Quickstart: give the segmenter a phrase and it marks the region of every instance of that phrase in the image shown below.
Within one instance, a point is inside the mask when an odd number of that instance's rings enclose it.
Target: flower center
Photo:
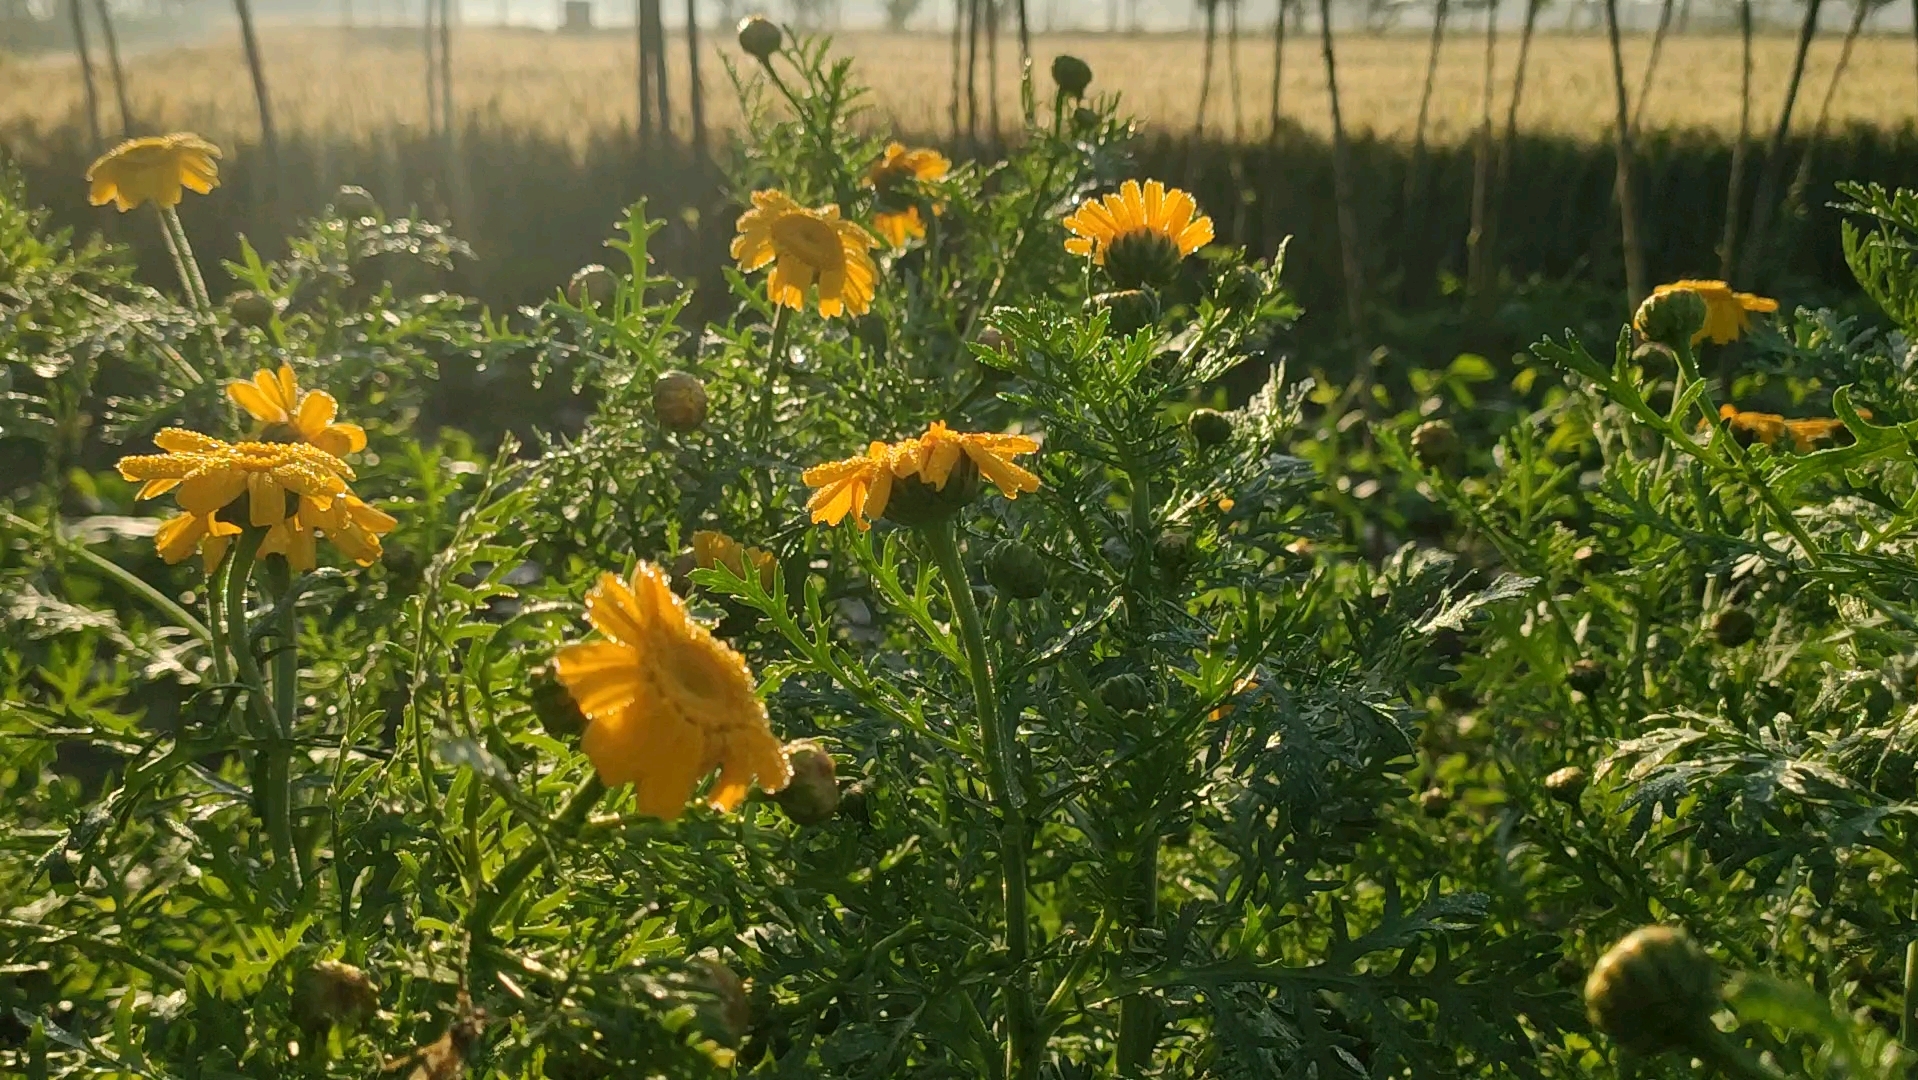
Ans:
[[[844,262],[844,252],[837,233],[826,221],[810,215],[794,213],[783,216],[770,227],[776,251],[780,257],[791,256],[807,264],[820,273],[842,269]]]

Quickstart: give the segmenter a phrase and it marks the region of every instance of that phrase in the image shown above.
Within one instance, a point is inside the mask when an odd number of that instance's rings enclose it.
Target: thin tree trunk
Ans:
[[[1433,96],[1446,20],[1449,8],[1449,0],[1436,0],[1433,26],[1428,48],[1428,61],[1415,124],[1414,140],[1404,193],[1404,208],[1407,218],[1411,216],[1423,192],[1423,174],[1427,145],[1426,136],[1430,104]]]
[[[953,140],[957,142],[961,133],[961,106],[963,89],[964,37],[968,0],[954,0],[954,19],[951,37],[951,66],[952,70],[951,89],[950,126]]]
[[[69,0],[69,11],[72,23],[74,43],[82,74],[89,128],[93,147],[97,150],[104,148],[104,140],[101,126],[98,93],[85,28],[85,15],[81,0]]]
[[[1633,149],[1629,107],[1621,51],[1617,12],[1618,0],[1605,0],[1603,5],[1609,42],[1616,102],[1615,118],[1616,192],[1621,218],[1621,236],[1629,306],[1634,309],[1647,293],[1645,261],[1640,239],[1632,172]]]
[[[108,59],[121,118],[122,137],[131,138],[136,127],[129,101],[124,73],[115,33],[106,0],[96,0],[96,10],[102,29],[102,37]]]
[[[655,78],[655,66],[652,61],[659,44],[654,35],[654,22],[650,15],[658,0],[636,0],[635,19],[639,89],[639,140],[642,151],[653,147],[656,137],[664,139],[666,109],[660,87]]]
[[[1679,34],[1684,35],[1688,30],[1694,0],[1683,0],[1679,9],[1677,28]]]
[[[1918,47],[1918,0],[1911,0],[1914,45]],[[1918,49],[1915,49],[1914,56],[1918,60]]]
[[[1205,27],[1201,85],[1198,102],[1195,129],[1195,142],[1204,139],[1206,115],[1211,88],[1217,33],[1217,9],[1222,0],[1200,0],[1205,12]]]
[[[698,0],[686,0],[686,31],[690,81],[689,102],[691,121],[691,139],[693,151],[697,158],[704,160],[707,152],[707,139],[703,101],[703,90],[699,67],[700,37],[699,33]]]
[[[437,137],[441,114],[439,102],[439,67],[436,59],[438,47],[438,41],[435,28],[435,0],[422,0],[423,36],[426,75],[428,132],[429,136]]]
[[[1027,0],[1016,0],[1016,11],[1019,39],[1022,80],[1030,69],[1031,63],[1031,47]]]
[[[1225,0],[1228,5],[1227,50],[1229,81],[1232,102],[1234,139],[1235,145],[1244,144],[1244,113],[1241,92],[1241,77],[1239,59],[1240,22],[1239,15],[1240,0]]]
[[[1827,132],[1831,108],[1837,88],[1848,67],[1855,45],[1871,7],[1869,0],[1855,0],[1853,16],[1842,44],[1840,53],[1821,103],[1818,115],[1785,201],[1787,207],[1800,207],[1810,180],[1813,160],[1817,147]]]
[[[235,0],[235,6],[240,20],[244,49],[255,92],[258,109],[262,140],[277,173],[279,158],[277,137],[272,119],[267,86],[249,0]]]
[[[989,126],[993,145],[1000,146],[1001,138],[998,50],[999,38],[999,12],[1001,0],[984,0],[987,20],[987,82]]]
[[[1742,47],[1741,103],[1738,135],[1733,147],[1726,203],[1725,224],[1720,250],[1720,277],[1730,281],[1736,264],[1736,250],[1742,199],[1742,184],[1750,133],[1750,118],[1752,95],[1752,67],[1753,23],[1752,0],[1741,0],[1738,8]]]
[[[661,6],[661,0],[647,0],[646,5],[653,45],[653,57],[656,108],[659,132],[662,142],[670,143],[672,137],[672,113],[670,102],[666,36],[664,30]]]
[[[1359,255],[1358,220],[1353,202],[1350,150],[1343,124],[1336,69],[1331,0],[1319,0],[1321,49],[1326,72],[1334,146],[1334,191],[1348,319],[1354,340],[1363,340],[1363,270]]]
[[[1489,206],[1493,158],[1492,125],[1495,79],[1496,41],[1499,6],[1498,0],[1490,0],[1488,7],[1482,87],[1481,116],[1474,147],[1474,173],[1470,228],[1467,240],[1468,267],[1467,282],[1469,293],[1477,298],[1488,295],[1492,270],[1485,246],[1485,223]]]
[[[439,24],[440,45],[439,54],[440,76],[440,102],[442,113],[441,125],[450,155],[456,137],[455,107],[454,109],[451,55],[451,40],[452,0],[440,0],[441,6]]]
[[[1738,266],[1740,278],[1748,281],[1755,275],[1766,238],[1766,229],[1784,164],[1785,146],[1810,47],[1815,36],[1822,0],[1808,0],[1806,13],[1800,28],[1792,71],[1789,77],[1778,121],[1768,141],[1752,207],[1744,252]]]
[[[979,50],[980,12],[981,4],[989,0],[967,0],[966,112],[965,143],[969,148],[977,146],[978,117],[977,71]]]
[[[1633,132],[1642,131],[1642,119],[1666,37],[1672,21],[1675,0],[1663,0],[1659,20],[1653,36],[1645,68],[1643,72],[1632,117]]]
[[[1499,259],[1499,233],[1505,194],[1509,187],[1512,163],[1515,156],[1519,110],[1537,18],[1546,0],[1528,0],[1513,77],[1513,85],[1502,134],[1498,145],[1495,177],[1490,197],[1483,241],[1488,259]]]
[[[1274,26],[1274,66],[1270,91],[1269,139],[1274,145],[1278,141],[1282,114],[1281,109],[1281,92],[1283,80],[1283,65],[1286,30],[1286,15],[1291,5],[1286,0],[1279,0],[1277,16]],[[1913,0],[1914,4],[1918,4],[1918,0]]]

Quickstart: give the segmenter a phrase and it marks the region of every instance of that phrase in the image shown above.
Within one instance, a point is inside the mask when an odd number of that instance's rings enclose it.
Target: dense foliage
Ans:
[[[1026,139],[1002,161],[935,171],[898,190],[868,180],[886,145],[857,134],[858,86],[820,43],[794,44],[739,77],[753,123],[730,174],[735,207],[770,188],[859,222],[912,205],[925,236],[880,254],[870,311],[775,307],[762,271],[727,271],[725,317],[698,324],[689,288],[652,265],[661,224],[634,205],[594,266],[540,305],[499,317],[432,285],[463,245],[348,190],[278,258],[225,266],[240,292],[217,307],[182,250],[180,299],[136,284],[123,251],[49,231],[16,185],[0,199],[0,355],[6,356],[5,650],[0,663],[0,1063],[27,1076],[588,1076],[1685,1076],[1694,1056],[1734,1076],[1904,1076],[1918,973],[1912,882],[1918,598],[1909,571],[1918,505],[1917,198],[1854,188],[1843,250],[1884,323],[1800,309],[1725,346],[1625,330],[1611,351],[1564,335],[1514,373],[1478,357],[1332,382],[1328,357],[1286,357],[1297,311],[1273,266],[1215,244],[1136,291],[1113,287],[1128,268],[1068,253],[1062,217],[1130,175],[1126,127],[1107,102],[1035,101]],[[607,722],[561,679],[589,587],[640,562],[666,567],[694,616],[746,659],[798,775],[784,792],[668,818],[645,814],[581,734]],[[171,427],[246,438],[229,383],[286,365],[367,431],[351,490],[398,519],[372,565],[267,554],[254,519],[207,561],[162,562],[148,505],[113,463]],[[903,479],[871,531],[807,514],[808,469],[944,421],[956,431],[1036,435],[1036,490]],[[424,421],[432,379],[507,373],[570,391],[586,418],[578,430],[487,447]],[[1228,410],[1227,381],[1261,387]]]

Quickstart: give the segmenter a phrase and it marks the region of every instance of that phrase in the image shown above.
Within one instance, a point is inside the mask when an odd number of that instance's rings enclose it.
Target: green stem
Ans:
[[[1122,1077],[1142,1077],[1150,1063],[1159,1025],[1156,1001],[1147,993],[1138,993],[1122,1000],[1118,1044],[1118,1074]],[[1160,844],[1155,821],[1150,832],[1140,838],[1139,862],[1133,900],[1136,906],[1133,915],[1135,928],[1153,928],[1158,920],[1157,885]]]
[[[1899,1032],[1899,1042],[1909,1049],[1912,1045],[1912,1030],[1914,1011],[1918,1006],[1918,938],[1907,944],[1904,973]]]
[[[175,209],[168,207],[160,210],[164,226],[169,234],[169,248],[173,250],[183,281],[194,300],[195,305],[203,315],[211,315],[211,297],[187,235]]]
[[[1780,1074],[1766,1067],[1750,1052],[1734,1043],[1722,1032],[1707,1023],[1706,1031],[1693,1041],[1692,1050],[1721,1073],[1736,1080],[1781,1080]]]
[[[286,864],[295,875],[296,888],[305,878],[305,869],[301,853],[292,840],[293,803],[290,770],[298,696],[298,663],[296,606],[290,567],[283,557],[266,562],[269,589],[272,595],[279,597],[275,633],[278,640],[274,655],[273,680],[275,723],[268,746],[267,776],[286,842],[286,850],[281,853],[292,857]],[[276,845],[281,841],[281,833],[275,832]]]
[[[970,581],[959,556],[953,523],[949,520],[922,530],[944,577],[967,662],[986,761],[988,790],[1001,815],[1000,839],[1003,901],[1005,910],[1007,958],[1011,969],[1007,992],[1007,1024],[1006,1073],[1013,1080],[1035,1077],[1039,1066],[1026,966],[1029,951],[1027,901],[1027,838],[1022,796],[1015,785],[1016,774],[1012,758],[1014,735],[1001,708],[994,669],[985,642],[983,622],[972,595]]]
[[[290,825],[284,740],[276,717],[267,707],[272,700],[253,649],[247,618],[247,591],[265,530],[258,527],[246,527],[230,552],[224,601],[228,643],[241,683],[246,687],[249,709],[255,720],[256,733],[262,744],[255,774],[258,790],[254,792],[256,805],[272,843],[278,865],[293,869],[293,848]]]
[[[521,851],[494,877],[490,887],[478,896],[468,916],[467,925],[469,934],[478,937],[487,936],[500,910],[516,896],[533,871],[543,862],[549,846],[536,840]],[[578,830],[607,790],[595,774],[590,777],[574,791],[554,822],[559,829],[569,834]]]

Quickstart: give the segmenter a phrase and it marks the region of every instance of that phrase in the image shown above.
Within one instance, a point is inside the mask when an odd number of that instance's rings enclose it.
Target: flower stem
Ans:
[[[1007,1023],[1006,1074],[1014,1080],[1036,1076],[1039,1063],[1038,1047],[1032,1046],[1034,1031],[1028,982],[1027,847],[1026,823],[1012,758],[1014,735],[1001,709],[996,680],[983,633],[983,622],[972,595],[970,581],[959,556],[953,523],[949,520],[922,530],[944,577],[968,666],[985,755],[989,792],[1002,817],[1000,836],[1003,901],[1005,909],[1007,957],[1011,969],[1007,992]]]
[[[291,856],[286,866],[294,873],[296,889],[303,880],[305,868],[297,845],[292,842],[292,791],[290,768],[298,694],[297,624],[291,570],[284,557],[266,562],[268,586],[271,594],[279,597],[275,633],[278,639],[273,666],[273,689],[275,709],[275,723],[268,746],[268,777],[285,840],[283,855]],[[275,832],[276,847],[282,834]]]
[[[478,896],[467,918],[467,931],[475,937],[487,936],[500,910],[515,897],[531,874],[542,863],[549,846],[536,840],[525,847],[495,875],[489,888]],[[582,783],[573,793],[554,821],[557,827],[567,833],[574,832],[584,823],[607,789],[595,774]]]
[[[1912,1045],[1912,1030],[1914,1009],[1918,1007],[1918,938],[1907,944],[1904,972],[1899,1031],[1899,1042],[1909,1049]]]
[[[214,321],[210,292],[203,277],[187,234],[174,208],[168,207],[158,209],[169,251],[175,262],[176,269],[220,358],[223,369],[227,367],[229,358],[218,328]]]
[[[276,716],[268,711],[269,693],[253,650],[246,614],[247,591],[265,530],[257,527],[245,527],[229,555],[224,603],[228,644],[240,680],[246,688],[250,712],[254,714],[257,733],[263,743],[255,771],[257,808],[272,842],[279,865],[291,868],[293,860],[283,741]]]

